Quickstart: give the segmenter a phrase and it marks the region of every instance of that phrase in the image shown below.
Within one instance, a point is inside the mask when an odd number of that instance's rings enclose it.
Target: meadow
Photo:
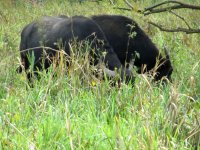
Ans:
[[[109,0],[103,0],[99,2],[84,1],[81,3],[75,0],[59,0],[55,1],[47,0],[42,0],[38,2],[25,0],[0,0],[0,149],[72,149],[131,149],[159,149],[163,150],[172,149],[200,149],[200,45],[200,34],[171,33],[163,32],[156,28],[148,24],[148,21],[159,23],[167,27],[172,27],[185,26],[185,23],[175,16],[167,12],[145,16],[134,11],[127,11],[114,8],[115,7],[127,7],[123,0],[115,0],[115,6],[111,5]],[[120,88],[116,86],[111,86],[107,80],[101,81],[92,76],[88,65],[83,56],[79,59],[74,59],[69,71],[66,71],[62,65],[54,70],[53,66],[47,74],[45,71],[41,72],[41,79],[35,81],[35,88],[30,88],[27,82],[25,73],[17,74],[16,69],[20,63],[19,47],[20,39],[20,33],[25,25],[40,17],[45,15],[49,16],[66,15],[68,16],[79,15],[89,16],[99,14],[120,14],[134,19],[149,36],[160,50],[163,54],[163,45],[167,45],[170,55],[174,70],[172,74],[172,82],[165,85],[161,84],[155,84],[147,75],[135,74],[136,78],[134,88],[129,84],[122,84]],[[200,28],[200,11],[195,11],[184,9],[175,11],[180,15],[185,17],[191,26],[196,28]],[[162,0],[129,0],[136,10],[150,6]],[[184,2],[200,5],[199,0],[185,0]]]

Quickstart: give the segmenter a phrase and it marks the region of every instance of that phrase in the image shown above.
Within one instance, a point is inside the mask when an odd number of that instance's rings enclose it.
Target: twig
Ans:
[[[150,14],[163,12],[176,9],[187,8],[196,10],[200,10],[200,6],[199,5],[195,5],[187,4],[179,1],[171,0],[167,0],[169,1],[165,1],[158,4],[154,5],[150,7],[145,8],[145,10],[143,12],[144,15],[148,15]],[[157,8],[158,7],[162,5],[169,4],[171,3],[176,5],[166,7],[164,8]],[[157,9],[155,9],[156,7]]]
[[[27,138],[19,129],[6,118],[6,120],[5,121],[16,131],[24,138],[29,145],[29,146],[34,144],[28,139]],[[35,148],[37,149],[36,146]]]
[[[174,14],[174,15],[184,21],[185,24],[187,25],[188,29],[191,29],[190,25],[188,24],[184,17],[181,16],[177,14],[171,10],[170,13]]]
[[[128,0],[124,0],[127,5],[133,10],[134,8]]]
[[[113,7],[113,9],[118,9],[127,11],[131,11],[133,9],[128,8],[118,7]]]
[[[138,10],[134,9],[134,8],[128,0],[124,0],[124,1],[129,8],[121,7],[113,7],[113,9],[118,9],[128,11],[134,11],[138,13],[143,14],[143,10]]]
[[[110,1],[110,4],[114,5],[114,2],[112,0],[108,0]]]
[[[162,31],[169,32],[185,32],[187,34],[200,33],[200,29],[193,29],[189,28],[191,29],[185,28],[183,28],[179,27],[175,29],[171,29],[162,27],[162,26],[152,22],[147,22],[150,24],[158,28]]]
[[[180,27],[174,29],[170,28],[165,28],[162,26],[158,24],[151,22],[148,23],[158,28],[162,31],[169,32],[185,32],[186,34],[199,33],[200,33],[200,29],[195,29],[191,28],[189,24],[185,19],[185,18],[179,15],[172,11],[172,10],[184,8],[198,10],[200,10],[200,6],[198,5],[194,5],[188,4],[175,0],[169,0],[162,2],[152,6],[145,8],[145,9],[142,13],[145,15],[147,15],[155,13],[165,12],[167,11],[171,13],[180,19],[185,23],[188,28],[184,28]],[[162,5],[166,5],[167,4],[173,4],[175,5],[165,7]],[[157,8],[160,7],[163,6],[162,8]]]
[[[181,2],[173,0],[167,0],[169,1],[165,1],[152,6],[145,8],[145,11],[149,10],[149,11],[155,8],[168,3],[175,3],[180,4]]]

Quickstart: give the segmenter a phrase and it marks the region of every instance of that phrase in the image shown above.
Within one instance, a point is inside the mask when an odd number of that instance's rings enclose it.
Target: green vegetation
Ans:
[[[145,17],[133,11],[123,11],[118,9],[114,9],[108,0],[104,0],[98,4],[95,2],[84,2],[80,4],[76,1],[72,2],[66,0],[50,1],[44,1],[40,3],[31,2],[27,0],[0,0],[0,112],[0,149],[112,149],[200,149],[200,58],[200,34],[169,33],[161,32],[158,29],[147,24],[149,20],[160,23],[168,27],[184,26],[184,22],[182,22],[174,16],[168,13],[163,13],[151,15]],[[28,88],[25,73],[21,74],[17,74],[15,70],[19,65],[19,52],[20,32],[25,25],[43,15],[82,15],[89,16],[99,14],[121,14],[130,17],[137,21],[161,50],[164,44],[168,46],[174,69],[172,76],[173,82],[165,86],[152,83],[150,79],[145,75],[136,75],[136,82],[134,87],[123,84],[120,88],[111,86],[107,81],[100,81],[91,75],[87,65],[84,59],[74,59],[73,65],[67,73],[62,67],[55,69],[52,67],[48,73],[41,72],[41,80],[36,82],[34,88]],[[178,14],[184,16],[189,23],[195,27],[200,27],[200,12],[188,10],[178,10]],[[153,4],[160,0],[143,0],[138,2],[131,2],[136,9],[142,9]],[[126,7],[123,1],[117,0],[116,5],[120,7]],[[193,0],[193,3],[199,4],[198,0]],[[187,3],[192,1],[186,0]],[[56,74],[53,78],[53,73]]]

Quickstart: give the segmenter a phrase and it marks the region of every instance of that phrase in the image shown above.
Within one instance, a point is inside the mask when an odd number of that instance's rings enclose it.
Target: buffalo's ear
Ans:
[[[169,51],[165,45],[164,46],[164,50],[166,58],[168,61],[168,62],[170,65],[170,67],[172,63],[171,62],[169,54]]]

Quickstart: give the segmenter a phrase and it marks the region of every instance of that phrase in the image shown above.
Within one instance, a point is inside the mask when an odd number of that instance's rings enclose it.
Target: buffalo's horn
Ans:
[[[169,52],[166,46],[164,44],[164,48],[165,54],[167,59],[170,60],[169,53]]]
[[[106,75],[108,75],[110,77],[116,77],[117,76],[116,72],[109,69],[105,67],[106,68],[103,68],[104,71]]]

